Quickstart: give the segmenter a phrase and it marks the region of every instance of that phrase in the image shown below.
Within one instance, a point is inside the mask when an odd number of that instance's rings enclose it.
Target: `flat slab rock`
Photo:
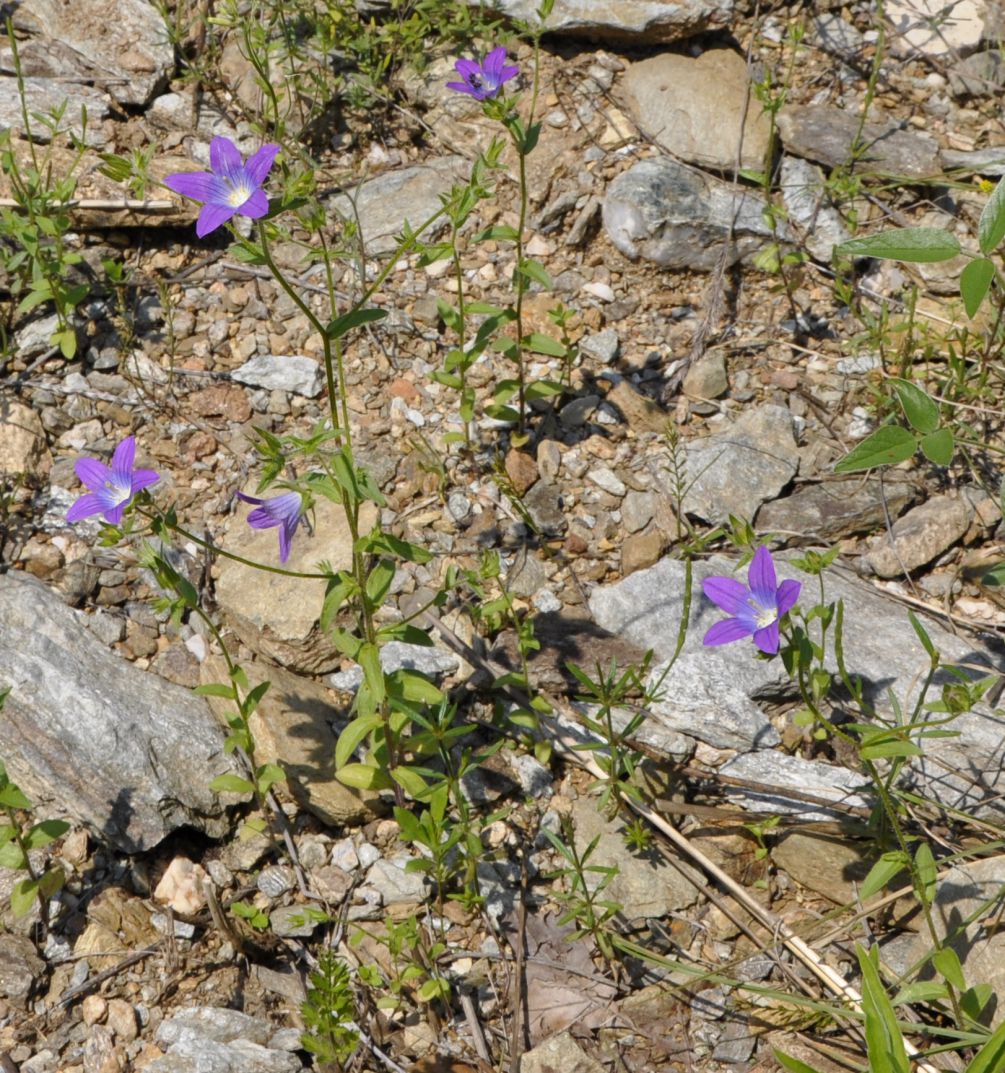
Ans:
[[[174,68],[174,48],[168,26],[156,7],[145,0],[25,0],[14,9],[13,20],[15,28],[35,36],[19,46],[24,72],[95,84],[104,89],[120,104],[145,105],[166,82]]]
[[[603,205],[603,225],[612,242],[627,258],[649,260],[665,268],[710,271],[716,266],[725,245],[729,265],[752,255],[774,237],[763,220],[764,200],[752,192],[739,192],[732,186],[665,157],[640,161],[611,181]]]
[[[620,83],[631,113],[641,128],[676,158],[722,171],[732,170],[739,150],[741,154],[741,166],[747,168],[761,167],[769,146],[771,131],[767,116],[756,101],[747,107],[749,88],[746,62],[739,53],[729,48],[710,48],[697,57],[668,51],[630,64]],[[708,138],[709,129],[716,131],[716,138]]]
[[[593,0],[556,0],[553,10],[545,24],[548,32],[583,37],[601,36],[605,42],[614,40],[653,43],[669,42],[710,30],[728,26],[734,11],[734,0],[679,0],[671,4],[662,0],[606,0],[602,5]],[[522,20],[532,26],[539,24],[536,14],[540,0],[493,0],[488,5],[479,0],[467,0],[469,6],[488,7],[512,19]]]
[[[778,115],[778,129],[786,151],[829,167],[843,166],[849,162],[853,145],[859,133],[859,118],[857,113],[828,105],[788,105]],[[866,151],[857,159],[856,166],[861,171],[911,178],[937,177],[941,172],[938,143],[933,139],[901,128],[895,123],[867,122],[860,132]]]
[[[701,644],[705,631],[723,614],[702,595],[701,581],[711,575],[734,575],[735,561],[719,557],[693,564],[693,594],[687,636],[680,656],[663,681],[663,699],[651,707],[651,718],[667,728],[719,748],[745,752],[777,746],[780,736],[763,711],[762,701],[794,695],[792,686],[779,660],[758,660],[750,641],[708,649]],[[906,710],[910,710],[930,661],[907,618],[907,610],[864,583],[833,569],[825,577],[827,600],[844,600],[844,655],[849,672],[862,678],[866,699],[882,713],[890,714],[889,691],[893,692]],[[985,710],[976,710],[960,716],[952,726],[961,736],[926,741],[924,758],[912,762],[907,775],[922,791],[946,804],[972,808],[989,817],[1005,811],[993,798],[1005,785],[999,754],[1005,720]],[[643,648],[651,647],[658,662],[651,675],[660,676],[675,647],[684,598],[685,565],[667,557],[654,566],[592,593],[588,606],[599,626]],[[935,621],[925,620],[925,627],[946,663],[993,666],[988,654],[972,639],[952,634]],[[815,601],[816,581],[777,557],[778,575],[802,581],[804,602]],[[952,676],[940,671],[935,681],[935,695]],[[745,581],[746,570],[735,575]]]
[[[0,576],[0,688],[11,687],[0,724],[0,755],[29,798],[87,824],[104,840],[129,853],[150,849],[176,828],[189,824],[216,838],[229,827],[220,798],[208,788],[213,777],[237,768],[223,750],[223,735],[204,701],[187,690],[132,666],[98,641],[78,614],[37,581],[15,572]]]

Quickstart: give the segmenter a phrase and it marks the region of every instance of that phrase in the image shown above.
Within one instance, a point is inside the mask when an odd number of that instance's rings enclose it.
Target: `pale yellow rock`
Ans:
[[[20,403],[0,398],[0,476],[12,476],[22,474],[33,477],[45,477],[51,468],[52,460],[46,442],[45,433],[39,418],[33,409]]]
[[[207,878],[205,870],[185,857],[179,856],[172,860],[153,893],[154,900],[169,907],[172,911],[182,916],[191,916],[199,912],[206,905],[203,884]]]

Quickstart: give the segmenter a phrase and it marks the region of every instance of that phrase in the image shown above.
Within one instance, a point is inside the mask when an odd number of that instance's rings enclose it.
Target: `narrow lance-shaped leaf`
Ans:
[[[985,258],[976,258],[967,264],[961,272],[960,281],[960,292],[968,318],[973,318],[979,310],[987,294],[995,275],[994,263]]]
[[[978,225],[978,240],[981,251],[986,255],[992,252],[1005,236],[1005,177],[996,186],[982,212]]]
[[[840,245],[837,251],[843,255],[854,257],[871,257],[919,263],[929,263],[950,260],[961,252],[958,240],[952,235],[941,229],[916,227],[890,230],[875,235],[851,240]]]

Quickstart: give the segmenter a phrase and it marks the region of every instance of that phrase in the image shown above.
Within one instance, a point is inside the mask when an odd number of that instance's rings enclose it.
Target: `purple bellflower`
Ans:
[[[471,95],[480,101],[495,98],[499,93],[504,83],[519,74],[519,67],[506,64],[506,49],[502,46],[498,46],[486,55],[481,64],[469,59],[458,59],[455,63],[455,69],[463,81],[447,83],[447,88]]]
[[[246,502],[259,505],[248,514],[247,522],[255,529],[279,528],[280,563],[285,563],[289,558],[292,540],[298,526],[302,513],[302,498],[300,492],[293,491],[268,499],[257,498],[238,492],[238,498]]]
[[[152,470],[134,468],[136,441],[131,435],[121,442],[114,451],[111,467],[93,458],[81,457],[75,464],[75,471],[79,479],[90,491],[78,499],[69,509],[66,516],[67,522],[74,523],[100,512],[108,524],[117,525],[121,523],[125,509],[137,493],[160,479],[159,474]]]
[[[759,650],[773,656],[779,649],[779,621],[793,607],[799,595],[801,584],[793,580],[784,580],[778,585],[774,565],[770,552],[762,545],[755,553],[749,567],[747,586],[732,577],[715,576],[704,579],[703,589],[706,596],[731,617],[712,626],[705,634],[703,644],[707,646],[723,645],[750,636]]]
[[[267,214],[269,207],[268,197],[261,188],[281,147],[275,144],[265,144],[244,163],[238,149],[228,138],[218,136],[213,139],[210,146],[210,172],[173,173],[164,178],[164,185],[180,195],[204,203],[196,224],[196,234],[201,238],[221,226],[237,214],[257,219]]]

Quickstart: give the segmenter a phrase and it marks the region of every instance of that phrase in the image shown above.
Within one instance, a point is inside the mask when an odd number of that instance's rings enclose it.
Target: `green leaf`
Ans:
[[[977,984],[970,988],[960,995],[960,1005],[965,1015],[975,1021],[979,1020],[994,992],[991,984]]]
[[[0,789],[0,806],[13,809],[28,810],[32,809],[32,803],[14,783],[9,783]]]
[[[952,431],[944,427],[924,436],[919,440],[919,445],[926,458],[935,465],[946,466],[951,464],[955,448],[955,441]]]
[[[193,692],[199,695],[221,697],[229,699],[233,699],[234,695],[233,687],[222,683],[207,683],[193,688]]]
[[[540,399],[552,397],[562,394],[565,389],[563,385],[555,381],[547,380],[538,380],[528,384],[525,394],[526,401],[531,402]]]
[[[61,820],[45,820],[31,827],[24,838],[25,847],[29,850],[38,849],[61,837],[70,829],[70,824]]]
[[[282,767],[275,763],[267,763],[260,765],[256,773],[256,782],[259,794],[266,795],[272,786],[280,782],[285,781],[286,775]]]
[[[908,618],[919,640],[933,663],[937,665],[940,659],[939,654],[932,641],[928,633],[913,611],[908,611]]]
[[[362,668],[366,685],[370,691],[374,703],[377,707],[382,703],[386,693],[386,686],[385,677],[381,663],[379,649],[373,643],[365,642],[361,646],[356,660]]]
[[[227,792],[243,794],[253,792],[254,787],[251,781],[233,773],[226,773],[218,776],[211,781],[210,788],[215,793]]]
[[[522,338],[521,343],[526,350],[549,356],[564,357],[568,350],[562,343],[543,333],[533,332]]]
[[[962,270],[959,283],[961,296],[967,314],[971,319],[976,315],[987,294],[995,275],[994,263],[985,258],[977,258],[968,263]]]
[[[834,466],[835,473],[850,473],[869,469],[879,466],[896,464],[912,457],[918,448],[917,438],[905,428],[895,425],[887,425],[878,429],[854,448]]]
[[[345,785],[355,789],[374,790],[391,789],[394,784],[392,780],[385,771],[373,765],[358,763],[350,763],[336,770],[336,778]]]
[[[354,328],[364,324],[375,322],[387,317],[387,311],[376,308],[359,308],[350,311],[332,320],[325,328],[325,332],[329,339],[334,340],[342,337]]]
[[[931,905],[934,899],[937,876],[937,867],[930,846],[927,842],[921,842],[915,853],[916,892],[925,905]]]
[[[862,1005],[865,1018],[865,1031],[870,1068],[881,1073],[910,1073],[910,1063],[907,1056],[902,1034],[896,1021],[896,1014],[882,984],[878,969],[878,947],[873,947],[868,953],[859,946],[857,952],[862,974]]]
[[[933,967],[947,982],[960,991],[964,991],[966,987],[965,979],[959,957],[953,949],[947,946],[940,949],[933,955],[931,960]]]
[[[399,765],[391,770],[391,775],[394,781],[404,789],[408,794],[414,798],[421,796],[427,789],[427,783],[417,769],[403,765]]]
[[[394,698],[414,703],[434,705],[439,704],[443,697],[443,693],[436,685],[423,675],[416,671],[405,669],[399,669],[388,675],[387,685],[388,691]]]
[[[534,259],[530,258],[524,260],[519,267],[519,271],[530,280],[537,282],[546,290],[553,290],[553,285],[552,280],[542,264]]]
[[[362,742],[367,738],[370,733],[381,725],[382,720],[378,712],[371,715],[354,719],[345,727],[339,735],[336,745],[334,758],[336,770],[340,770],[348,764],[350,758]]]
[[[993,191],[981,214],[978,225],[978,238],[981,251],[986,255],[991,253],[1000,242],[1005,234],[1005,179],[1001,179]]]
[[[853,257],[870,257],[920,263],[938,262],[952,259],[960,253],[959,243],[955,237],[941,229],[925,228],[905,228],[891,230],[867,237],[854,239],[839,245],[838,252],[843,255]]]
[[[488,227],[476,236],[475,241],[479,242],[487,240],[492,240],[517,241],[519,234],[516,228],[508,225],[501,224]]]
[[[921,389],[909,381],[891,377],[891,382],[894,386],[909,423],[918,433],[927,434],[935,431],[939,425],[939,409],[937,404]]]
[[[907,867],[908,862],[904,854],[900,851],[891,851],[883,854],[870,870],[862,884],[860,891],[860,898],[864,900],[879,892],[892,880]]]
[[[966,1068],[965,1073],[998,1073],[1005,1068],[1005,1021],[999,1025]]]
[[[12,870],[21,870],[27,868],[27,859],[21,849],[17,842],[10,841],[0,847],[0,867]]]
[[[22,917],[30,911],[36,902],[40,879],[25,878],[14,885],[10,895],[10,906],[15,917]]]
[[[805,1063],[782,1052],[776,1048],[773,1048],[773,1054],[776,1059],[784,1068],[792,1073],[819,1073],[819,1071]]]
[[[922,755],[922,749],[914,743],[909,741],[894,739],[868,745],[864,745],[859,748],[859,754],[862,759],[867,760],[895,757],[908,757]]]

